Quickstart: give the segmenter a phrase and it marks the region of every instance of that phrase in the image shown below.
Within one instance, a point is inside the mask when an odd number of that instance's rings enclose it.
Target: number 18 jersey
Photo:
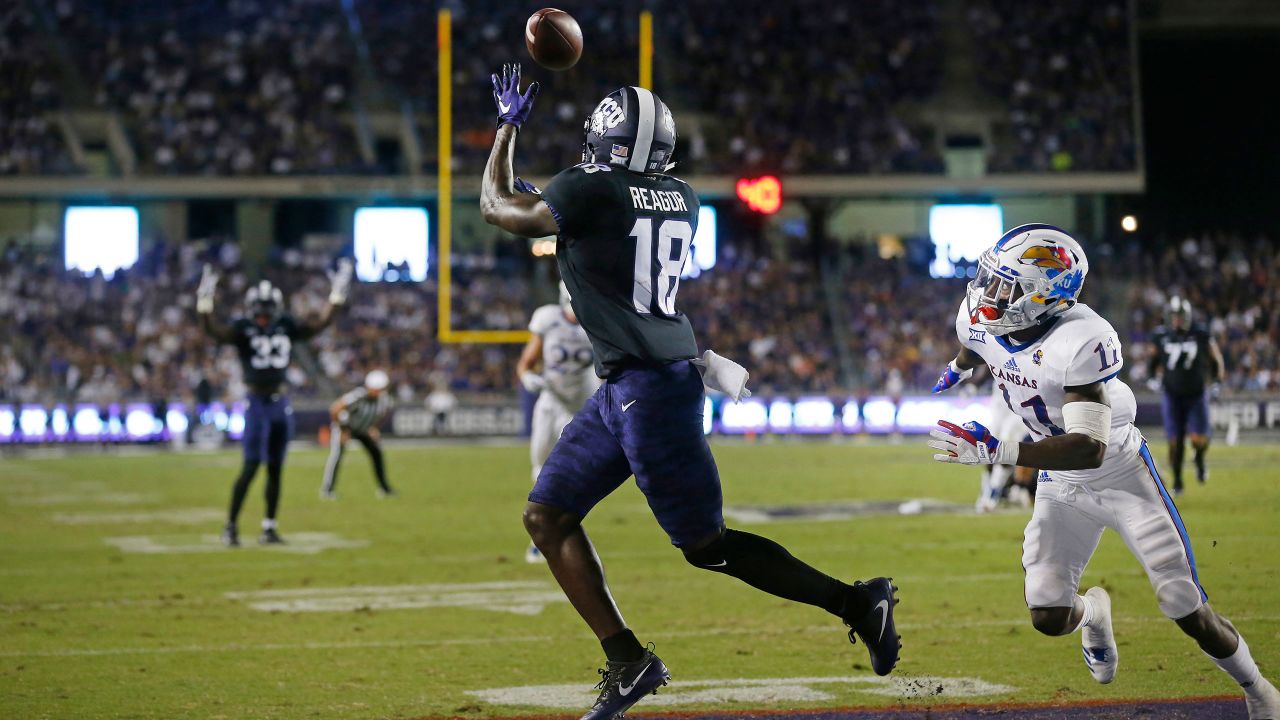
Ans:
[[[1142,436],[1135,426],[1136,403],[1131,389],[1117,377],[1124,363],[1118,335],[1109,323],[1085,304],[1077,304],[1053,320],[1050,329],[1038,339],[1022,345],[1004,336],[995,336],[978,324],[971,323],[966,304],[962,301],[956,320],[956,331],[961,344],[981,356],[993,377],[995,397],[1021,418],[1033,441],[1064,434],[1062,411],[1066,387],[1079,387],[1103,381],[1112,412],[1110,438],[1102,467],[1094,470],[1054,471],[1053,475],[1067,481],[1081,482],[1109,475],[1122,467],[1127,468],[1140,449]],[[999,438],[1004,441],[1018,438]]]
[[[596,374],[605,378],[627,367],[664,365],[697,356],[697,343],[687,317],[675,308],[681,273],[690,253],[698,216],[699,200],[685,181],[663,174],[641,174],[604,164],[582,164],[559,173],[541,194],[558,223],[557,262],[572,299],[572,306],[594,349]]]

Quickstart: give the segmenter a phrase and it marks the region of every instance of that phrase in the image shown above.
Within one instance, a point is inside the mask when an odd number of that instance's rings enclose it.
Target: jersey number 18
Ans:
[[[634,269],[633,306],[636,313],[651,314],[655,311],[663,315],[670,316],[676,314],[675,301],[681,274],[690,250],[693,233],[690,223],[686,220],[666,219],[659,224],[655,237],[653,218],[641,217],[636,220],[630,234],[636,241]]]

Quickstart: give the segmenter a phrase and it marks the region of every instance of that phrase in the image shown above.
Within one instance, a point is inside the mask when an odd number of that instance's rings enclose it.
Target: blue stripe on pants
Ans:
[[[1144,462],[1160,493],[1167,511],[1170,515],[1178,532],[1185,551],[1193,579],[1201,595],[1202,600],[1207,601],[1207,594],[1200,583],[1194,556],[1191,546],[1189,536],[1180,515],[1159,474],[1146,442],[1144,440],[1139,453]]]

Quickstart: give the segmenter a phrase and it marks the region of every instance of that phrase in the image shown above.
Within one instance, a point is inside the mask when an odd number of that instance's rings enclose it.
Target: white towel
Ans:
[[[690,361],[700,370],[705,388],[723,393],[732,398],[735,402],[751,396],[751,391],[745,387],[750,374],[744,367],[733,361],[717,354],[713,350],[708,350],[701,357]]]

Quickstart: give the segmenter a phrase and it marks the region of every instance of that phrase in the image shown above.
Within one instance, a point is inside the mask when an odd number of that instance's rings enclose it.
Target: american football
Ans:
[[[800,718],[807,720],[1280,720],[1280,236],[1280,139],[1267,112],[1280,62],[1280,5],[1265,2],[932,0],[611,0],[552,8],[506,0],[10,0],[0,11],[0,719],[565,720]]]

